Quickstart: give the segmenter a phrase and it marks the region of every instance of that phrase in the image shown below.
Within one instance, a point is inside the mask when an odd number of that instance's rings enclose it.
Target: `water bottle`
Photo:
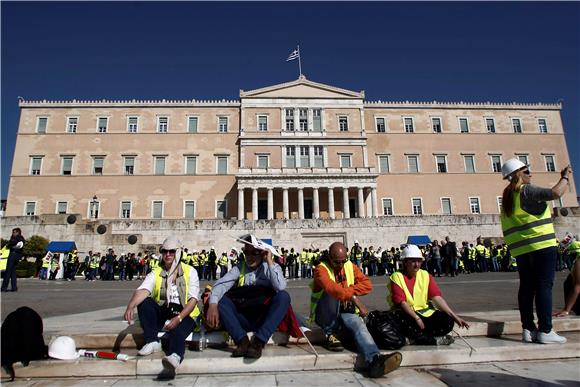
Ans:
[[[199,351],[203,351],[206,346],[205,328],[202,324],[200,331],[199,337],[199,341],[198,348],[199,346]]]

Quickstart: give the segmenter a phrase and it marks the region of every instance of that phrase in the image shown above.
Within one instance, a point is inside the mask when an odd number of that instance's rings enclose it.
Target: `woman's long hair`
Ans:
[[[506,187],[503,192],[502,199],[502,210],[505,215],[509,217],[513,214],[514,208],[514,197],[513,193],[520,190],[520,188],[523,184],[523,181],[519,173],[515,172],[509,179],[509,183]]]

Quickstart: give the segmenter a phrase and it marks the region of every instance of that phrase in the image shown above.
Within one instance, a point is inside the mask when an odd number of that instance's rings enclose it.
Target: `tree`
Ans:
[[[41,236],[37,235],[33,235],[28,239],[24,245],[23,252],[24,257],[34,257],[38,260],[42,258],[46,254],[46,250],[49,242],[49,240]]]

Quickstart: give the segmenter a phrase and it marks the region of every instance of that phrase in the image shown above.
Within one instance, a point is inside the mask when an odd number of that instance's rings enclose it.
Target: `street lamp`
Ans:
[[[98,218],[98,204],[99,204],[97,199],[98,199],[96,195],[94,195],[91,202],[91,218],[96,219]]]

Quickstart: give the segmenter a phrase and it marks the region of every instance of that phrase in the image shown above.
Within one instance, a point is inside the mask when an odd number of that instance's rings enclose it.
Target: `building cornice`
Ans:
[[[401,108],[405,109],[422,108],[461,109],[484,109],[521,110],[525,109],[536,110],[562,110],[562,103],[544,103],[540,102],[536,103],[524,103],[512,102],[508,103],[492,102],[463,102],[465,101],[456,102],[424,101],[426,102],[408,101],[365,101],[362,105],[366,108]]]
[[[169,100],[165,99],[157,100],[139,100],[135,99],[129,100],[109,100],[105,99],[97,100],[26,100],[20,97],[19,100],[19,107],[24,108],[32,107],[33,108],[45,107],[50,108],[59,108],[63,107],[70,108],[78,107],[78,108],[101,107],[119,108],[130,107],[234,107],[238,108],[241,106],[239,100],[198,100],[194,99],[188,100]]]

